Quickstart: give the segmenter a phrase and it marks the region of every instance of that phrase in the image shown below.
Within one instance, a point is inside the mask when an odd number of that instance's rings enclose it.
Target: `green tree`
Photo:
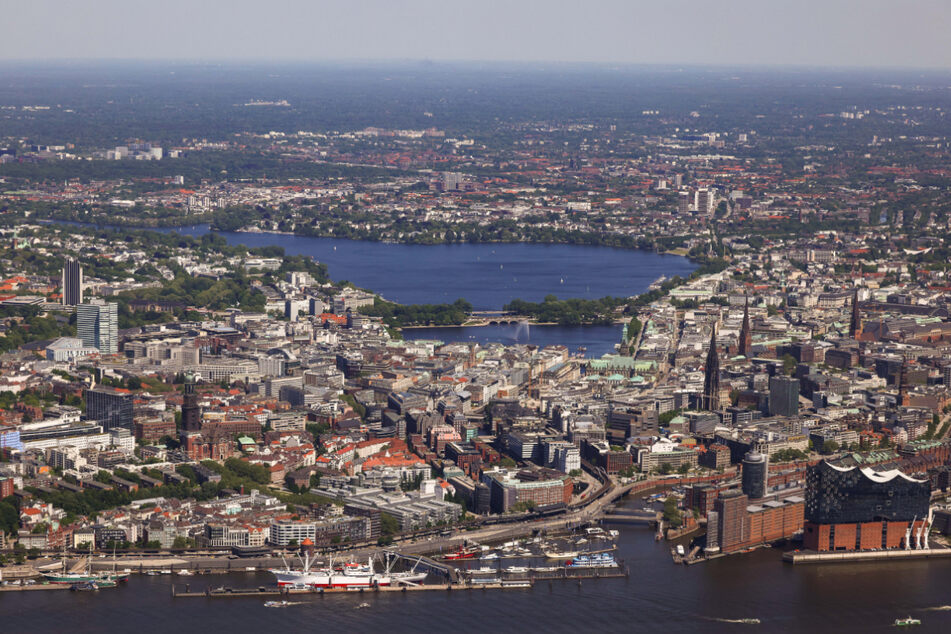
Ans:
[[[392,536],[398,534],[400,531],[400,525],[398,519],[387,513],[381,513],[380,519],[381,525],[381,533],[386,536]]]

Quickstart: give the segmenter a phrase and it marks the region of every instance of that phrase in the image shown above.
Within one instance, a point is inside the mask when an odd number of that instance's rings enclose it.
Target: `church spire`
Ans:
[[[747,294],[745,303],[742,324],[740,331],[738,345],[738,354],[751,359],[751,333],[748,308],[749,308],[749,299]]]
[[[854,339],[861,331],[862,327],[858,304],[858,289],[856,288],[853,294],[851,310],[851,316],[849,330],[849,336]]]
[[[719,358],[716,343],[716,323],[714,323],[711,332],[711,337],[709,350],[706,358],[705,369],[703,402],[702,400],[703,409],[711,411],[718,411],[720,408],[720,390],[719,379],[720,369]]]

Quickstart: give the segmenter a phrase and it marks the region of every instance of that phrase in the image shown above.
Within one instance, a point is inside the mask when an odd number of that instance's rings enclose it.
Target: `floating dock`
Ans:
[[[847,563],[882,561],[901,561],[919,559],[951,559],[951,549],[945,548],[936,548],[934,549],[907,550],[861,551],[835,552],[799,551],[790,551],[783,554],[783,561],[794,564]]]
[[[0,586],[0,592],[34,591],[53,590],[69,590],[72,584],[50,584],[12,585]]]

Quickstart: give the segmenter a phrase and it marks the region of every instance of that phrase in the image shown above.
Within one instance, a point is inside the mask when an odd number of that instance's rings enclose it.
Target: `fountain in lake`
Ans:
[[[530,339],[530,328],[528,320],[523,320],[518,322],[514,338],[516,343],[527,343]]]

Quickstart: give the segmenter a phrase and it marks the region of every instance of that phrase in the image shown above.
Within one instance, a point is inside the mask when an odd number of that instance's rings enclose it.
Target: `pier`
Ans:
[[[860,551],[832,552],[800,551],[791,551],[783,554],[783,561],[794,564],[849,563],[881,561],[901,561],[917,559],[951,559],[951,549],[943,548],[935,549],[906,550]]]
[[[72,584],[55,584],[49,583],[41,584],[37,584],[25,585],[12,585],[0,586],[0,592],[38,591],[51,590],[69,590]]]
[[[172,591],[172,598],[181,598],[273,597],[340,595],[356,595],[382,593],[402,593],[428,591],[450,592],[463,590],[484,589],[508,589],[530,587],[534,584],[531,580],[506,580],[497,583],[472,585],[466,584],[434,584],[391,586],[376,586],[361,588],[323,588],[301,589],[278,588],[274,586],[263,586],[255,588],[236,588],[228,587],[210,588],[203,591],[190,591],[190,584],[185,584],[185,590],[181,591],[173,584]]]

